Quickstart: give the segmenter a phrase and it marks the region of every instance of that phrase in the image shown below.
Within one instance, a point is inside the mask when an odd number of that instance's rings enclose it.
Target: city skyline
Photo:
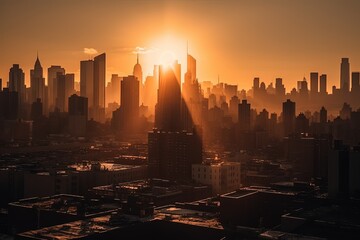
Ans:
[[[17,62],[24,69],[27,87],[30,81],[30,73],[37,50],[44,69],[53,65],[60,65],[68,71],[76,74],[76,80],[79,81],[80,61],[88,59],[102,52],[106,52],[108,59],[106,81],[109,82],[111,74],[128,75],[136,59],[136,52],[139,52],[144,77],[151,75],[154,64],[160,64],[161,56],[171,51],[182,66],[182,72],[185,72],[187,46],[189,42],[189,50],[197,59],[199,81],[211,81],[215,83],[220,75],[220,81],[239,85],[239,89],[249,89],[252,85],[252,78],[258,77],[267,84],[274,82],[276,77],[282,77],[287,90],[304,77],[309,81],[309,72],[325,73],[328,77],[328,93],[333,85],[339,87],[340,76],[339,67],[339,59],[347,56],[350,60],[350,71],[360,71],[359,43],[360,33],[356,26],[359,17],[356,11],[360,5],[357,1],[346,1],[345,5],[334,1],[303,1],[289,3],[285,1],[226,1],[184,1],[139,1],[135,3],[128,1],[106,1],[101,3],[78,1],[74,3],[65,0],[60,3],[39,1],[25,3],[5,1],[0,12],[4,19],[9,18],[9,13],[16,9],[20,18],[17,22],[0,21],[0,29],[7,33],[2,39],[1,50],[3,56],[0,60],[0,77],[6,82],[10,66]],[[56,19],[50,16],[63,11],[67,12],[68,17]],[[99,21],[94,17],[94,13],[103,14],[104,20]],[[79,15],[80,11],[88,14]]]

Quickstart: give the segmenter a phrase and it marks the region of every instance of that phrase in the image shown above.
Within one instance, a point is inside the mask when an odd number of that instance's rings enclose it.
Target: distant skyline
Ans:
[[[199,81],[211,81],[215,84],[219,75],[221,81],[238,85],[240,89],[251,89],[253,77],[258,77],[267,84],[274,82],[276,77],[282,77],[288,93],[304,76],[309,81],[310,71],[328,74],[328,93],[333,85],[340,86],[340,63],[342,57],[349,57],[351,71],[360,71],[360,29],[357,25],[360,21],[360,0],[301,0],[297,1],[279,0],[210,0],[186,1],[106,0],[102,1],[90,0],[27,0],[1,0],[0,15],[0,76],[3,80],[3,86],[8,79],[8,72],[13,63],[19,63],[25,72],[27,87],[30,81],[30,70],[34,67],[37,51],[46,76],[49,65],[61,65],[67,72],[76,74],[76,81],[79,81],[80,61],[91,57],[88,53],[95,55],[107,52],[107,82],[113,73],[124,75],[131,74],[133,66],[136,62],[136,48],[141,52],[140,61],[145,77],[152,74],[153,64],[159,64],[163,55],[171,51],[182,66],[182,79],[185,72],[187,41],[189,44],[189,51],[197,60],[197,73]]]

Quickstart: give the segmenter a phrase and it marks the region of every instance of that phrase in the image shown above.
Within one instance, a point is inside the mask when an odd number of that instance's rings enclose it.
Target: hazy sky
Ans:
[[[0,0],[0,77],[7,82],[9,69],[13,63],[19,63],[25,72],[27,83],[29,79],[29,70],[33,67],[38,50],[45,76],[49,65],[62,65],[68,73],[74,72],[78,81],[80,61],[91,57],[84,53],[84,48],[94,48],[100,53],[107,52],[107,74],[118,73],[122,75],[130,75],[137,56],[133,52],[136,47],[144,47],[146,52],[139,57],[145,75],[152,74],[153,65],[160,62],[165,52],[172,52],[183,66],[182,77],[185,69],[186,42],[189,41],[189,51],[197,60],[199,81],[209,80],[216,82],[219,73],[221,81],[238,84],[240,88],[250,88],[253,78],[257,76],[268,85],[277,77],[283,77],[288,91],[295,86],[296,81],[309,76],[310,70],[328,74],[328,89],[333,85],[339,85],[340,57],[350,57],[351,71],[360,71],[360,0],[191,0],[170,0],[166,1],[146,0]]]

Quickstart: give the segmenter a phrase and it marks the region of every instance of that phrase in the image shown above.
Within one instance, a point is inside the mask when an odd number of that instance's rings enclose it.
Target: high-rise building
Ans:
[[[58,86],[57,81],[57,75],[60,74],[64,75],[65,73],[65,69],[60,66],[52,66],[48,68],[48,106],[50,111],[54,111],[54,109],[56,105],[57,93],[58,93],[57,86]]]
[[[92,118],[96,121],[103,122],[105,119],[105,85],[106,63],[106,54],[104,53],[97,56],[93,60],[81,61],[80,64],[80,95],[84,97],[88,98],[89,118]]]
[[[284,131],[284,135],[287,136],[292,133],[294,132],[295,118],[295,102],[293,102],[289,99],[287,99],[287,101],[283,103],[283,107],[282,112]]]
[[[319,83],[318,77],[318,73],[316,72],[311,72],[310,75],[310,91],[312,95],[314,95],[318,93],[318,81]]]
[[[36,102],[39,97],[43,103],[44,99],[45,101],[45,80],[43,77],[43,69],[40,62],[38,56],[35,62],[34,69],[30,70],[30,77],[31,99],[30,103]]]
[[[238,122],[238,106],[240,102],[239,98],[237,96],[233,96],[230,100],[229,105],[229,112],[231,116],[234,123]]]
[[[94,102],[93,117],[95,121],[104,122],[105,120],[105,88],[106,78],[105,80],[106,74],[106,54],[104,53],[99,55],[94,58]]]
[[[351,91],[354,92],[358,92],[360,89],[360,84],[359,79],[360,81],[360,72],[352,72],[352,82]]]
[[[19,104],[21,104],[25,102],[25,93],[26,89],[25,82],[25,75],[23,71],[19,66],[19,64],[13,64],[12,68],[10,69],[9,76],[9,91],[14,91],[18,92]]]
[[[18,105],[19,100],[17,91],[9,91],[9,88],[3,88],[3,89],[0,93],[0,119],[13,120],[17,119],[18,117],[18,111],[19,103]]]
[[[71,95],[68,100],[69,118],[69,133],[74,136],[85,136],[86,134],[86,125],[88,116],[88,99],[85,97],[78,96],[75,94]]]
[[[84,61],[80,61],[80,94],[82,97],[86,97],[88,100],[88,108],[93,107],[94,103],[94,61],[92,60],[88,60]]]
[[[59,73],[57,74],[56,83],[56,90],[57,88],[56,96],[55,105],[58,111],[63,112],[65,111],[65,92],[66,78],[64,74]]]
[[[139,82],[140,102],[143,103],[143,75],[142,68],[139,62],[139,54],[137,54],[137,62],[134,66],[133,71],[133,76],[135,76],[138,80]]]
[[[327,94],[327,76],[326,74],[322,74],[321,76],[320,74],[320,93],[323,94]]]
[[[239,127],[241,131],[249,131],[250,129],[250,124],[251,120],[250,113],[250,103],[247,103],[247,100],[242,100],[242,101],[238,106],[238,119]]]
[[[285,95],[285,90],[286,92],[284,85],[282,81],[282,78],[276,78],[275,86],[275,90],[276,96],[280,97],[284,97]]]
[[[139,81],[137,77],[133,76],[128,76],[123,78],[121,82],[121,105],[120,107],[122,115],[122,122],[123,130],[132,132],[136,130],[136,128],[139,116]]]
[[[148,133],[148,150],[149,172],[150,177],[155,178],[163,178],[172,180],[187,181],[191,180],[192,164],[200,164],[202,161],[202,146],[201,139],[196,132],[192,133],[182,132],[165,132],[158,130]]]
[[[327,111],[324,106],[320,109],[320,122],[321,124],[325,124],[327,121]]]
[[[2,91],[2,79],[0,77],[0,91]]]
[[[68,112],[68,100],[71,95],[75,94],[75,74],[71,73],[67,73],[66,75],[65,73],[65,109],[64,111]]]
[[[180,82],[181,67],[176,60],[172,66],[165,66],[161,65],[159,68],[159,80],[158,99],[156,109],[155,122],[155,126],[159,129],[166,131],[181,131],[180,111],[181,113],[181,93]]]
[[[39,119],[43,116],[43,105],[40,98],[37,98],[36,101],[34,101],[31,105],[31,119],[35,121]]]
[[[340,89],[345,92],[349,92],[350,86],[350,67],[349,58],[342,58],[341,65],[340,74],[341,72],[340,79]]]

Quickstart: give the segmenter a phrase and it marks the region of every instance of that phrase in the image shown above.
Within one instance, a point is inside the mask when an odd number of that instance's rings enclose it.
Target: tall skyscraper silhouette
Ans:
[[[65,73],[65,69],[60,66],[56,66],[52,65],[52,66],[48,68],[48,106],[50,111],[54,111],[54,108],[56,104],[57,94],[58,93],[57,86],[58,86],[57,79],[58,74],[60,74],[64,75]]]
[[[180,82],[181,66],[175,61],[171,66],[167,66],[161,65],[159,68],[159,79],[158,100],[156,108],[155,122],[155,126],[159,129],[166,131],[180,131],[181,129],[180,111],[181,107],[181,93]]]
[[[320,111],[320,123],[325,124],[327,121],[327,111],[324,106],[323,106]]]
[[[251,120],[250,115],[250,103],[247,103],[247,100],[242,100],[242,101],[238,106],[238,119],[239,127],[240,131],[249,131],[250,129],[250,124]]]
[[[327,94],[327,76],[326,74],[322,74],[321,76],[320,74],[320,93],[323,94]]]
[[[340,89],[345,92],[349,92],[350,86],[350,67],[349,58],[342,58],[341,64],[340,75]]]
[[[25,101],[25,87],[26,89],[25,82],[25,75],[23,71],[19,66],[19,64],[13,64],[13,65],[10,70],[9,75],[9,90],[18,92],[19,98],[23,101]]]
[[[91,60],[80,61],[80,94],[82,97],[86,97],[88,100],[88,108],[92,108],[94,104],[94,62],[95,61]]]
[[[121,82],[121,105],[120,107],[122,116],[121,118],[124,131],[134,132],[136,129],[139,116],[139,81],[137,77],[133,76],[128,76],[123,78]]]
[[[352,82],[351,91],[355,93],[355,92],[359,92],[360,88],[360,73],[358,72],[352,72],[352,76],[351,81]]]
[[[101,122],[104,122],[105,118],[105,86],[106,78],[105,80],[106,74],[106,54],[104,53],[99,55],[94,58],[94,105],[93,114],[94,120]]]
[[[142,104],[143,102],[143,75],[142,68],[139,62],[139,54],[137,54],[137,61],[135,65],[134,64],[133,72],[133,76],[134,76],[138,79],[139,83],[139,100]]]
[[[34,69],[30,70],[30,78],[31,98],[31,103],[36,102],[39,97],[43,103],[45,99],[45,97],[44,99],[45,93],[45,80],[43,77],[43,69],[42,67],[39,59],[37,55],[37,58],[35,62]]]
[[[182,125],[182,129],[186,130],[189,132],[191,132],[195,124],[200,126],[201,120],[201,99],[200,86],[197,80],[196,75],[196,59],[188,53],[187,56],[187,71],[184,76],[184,82],[182,86],[182,98],[181,107]]]
[[[68,102],[69,122],[69,133],[74,136],[85,136],[86,134],[86,130],[88,114],[88,99],[85,97],[78,96],[74,94],[68,98]]]
[[[292,100],[287,99],[287,101],[283,103],[283,107],[282,112],[283,116],[284,135],[287,136],[292,133],[294,132],[295,118],[295,102],[290,101]]]
[[[311,72],[310,75],[310,91],[311,95],[314,95],[318,93],[318,84],[319,86],[318,81],[319,83],[318,77],[318,73],[316,72]]]
[[[88,98],[89,118],[92,118],[96,121],[103,122],[105,119],[105,85],[106,63],[106,54],[104,53],[97,56],[92,60],[80,61],[80,95]]]

